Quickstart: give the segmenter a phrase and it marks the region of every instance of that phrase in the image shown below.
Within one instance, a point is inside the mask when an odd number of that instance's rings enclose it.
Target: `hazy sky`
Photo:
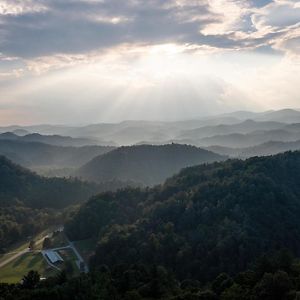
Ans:
[[[300,1],[290,0],[96,0],[0,0],[0,124],[61,123],[113,122],[128,119],[183,119],[241,109],[254,110],[276,109],[286,107],[300,108]]]

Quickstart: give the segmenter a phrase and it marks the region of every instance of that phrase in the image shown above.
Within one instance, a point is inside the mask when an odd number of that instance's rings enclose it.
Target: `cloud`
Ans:
[[[37,3],[31,0],[1,0],[0,3],[0,15],[18,15],[28,13],[36,12],[41,12],[46,10],[46,6],[45,6],[37,1]]]
[[[2,29],[0,31],[0,52],[7,56],[17,56],[23,58],[30,58],[54,55],[72,54],[84,54],[90,52],[117,47],[123,44],[140,44],[150,45],[172,43],[211,47],[222,50],[227,49],[239,50],[255,48],[270,44],[276,48],[280,45],[290,45],[282,42],[282,35],[291,31],[293,26],[299,29],[300,15],[300,8],[296,1],[280,0],[273,1],[209,0],[130,0],[126,1],[112,0],[70,0],[66,1],[56,0],[38,0],[34,1],[0,0],[0,21]]]
[[[202,28],[216,22],[223,22],[218,14],[210,9],[210,1],[166,1],[158,0],[144,1],[140,0],[120,1],[116,0],[92,1],[85,1],[75,0],[69,1],[47,0],[38,0],[33,2],[28,0],[24,6],[20,0],[9,4],[5,1],[1,16],[2,30],[0,35],[1,43],[1,52],[10,55],[24,57],[41,56],[60,53],[80,53],[97,49],[110,47],[124,43],[138,43],[157,44],[171,42],[183,42],[209,45],[222,47],[222,40],[217,37],[203,37],[200,32]],[[224,36],[224,47],[228,45],[228,37]]]
[[[47,112],[56,111],[59,104],[62,108],[56,121],[63,120],[67,110],[83,121],[91,115],[96,122],[98,116],[114,119],[138,116],[143,109],[153,115],[167,115],[169,105],[174,116],[179,116],[182,111],[178,108],[185,107],[185,116],[192,116],[200,111],[219,110],[231,108],[245,108],[262,107],[260,102],[267,103],[270,108],[272,102],[282,105],[287,100],[284,96],[290,97],[290,103],[296,103],[297,93],[300,54],[300,1],[284,0],[122,0],[0,0],[0,81],[1,101],[19,103],[18,117],[24,113],[28,117],[31,111],[35,111],[36,121],[54,117]],[[18,110],[15,105],[11,111]],[[269,76],[270,69],[273,74]]]
[[[269,44],[273,46],[274,49],[280,50],[290,55],[299,55],[300,24],[300,5],[298,1],[286,0],[277,0],[264,7],[260,10],[253,14],[252,20],[257,32],[261,32],[262,36],[272,35],[278,37],[269,39]]]

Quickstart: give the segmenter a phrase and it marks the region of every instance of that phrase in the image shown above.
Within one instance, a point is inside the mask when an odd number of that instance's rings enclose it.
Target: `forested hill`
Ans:
[[[199,164],[224,160],[225,157],[206,150],[201,149],[193,146],[174,144],[162,145],[164,146],[144,145],[125,147],[121,147],[110,152],[95,158],[78,170],[77,175],[85,179],[100,182],[115,179],[126,181],[130,180],[147,185],[152,185],[161,183],[167,178],[180,171],[182,168]]]
[[[126,183],[115,182],[103,183],[98,185],[81,181],[76,179],[52,178],[47,178],[41,177],[32,172],[13,163],[5,157],[0,156],[0,251],[9,245],[27,236],[35,234],[47,226],[55,224],[63,211],[61,210],[69,206],[87,200],[91,195],[108,190],[113,190],[119,187],[124,187]]]
[[[11,206],[17,203],[22,203],[28,207],[37,208],[61,208],[66,206],[83,200],[100,190],[96,185],[80,181],[76,179],[52,178],[46,178],[39,176],[32,172],[13,163],[3,156],[0,156],[0,206]]]
[[[66,230],[72,239],[83,239],[91,237],[99,237],[99,243],[91,265],[94,269],[104,264],[112,268],[120,264],[128,265],[139,263],[147,266],[162,265],[179,279],[195,278],[204,282],[213,278],[222,271],[234,274],[245,269],[260,255],[284,248],[288,249],[296,255],[300,254],[300,152],[287,153],[268,157],[252,158],[245,161],[235,160],[188,168],[167,181],[164,185],[145,190],[136,190],[132,189],[99,195],[84,205],[72,221],[66,225]]]

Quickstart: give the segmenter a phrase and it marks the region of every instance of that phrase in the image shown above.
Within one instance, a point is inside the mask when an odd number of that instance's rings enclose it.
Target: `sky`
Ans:
[[[117,122],[130,119],[159,120],[178,120],[195,118],[238,110],[248,110],[257,111],[286,108],[300,108],[300,1],[289,0],[118,0],[0,0],[0,125],[49,123],[54,124],[82,124],[104,122]]]

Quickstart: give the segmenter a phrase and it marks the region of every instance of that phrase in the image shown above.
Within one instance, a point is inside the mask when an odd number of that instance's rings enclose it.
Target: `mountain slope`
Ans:
[[[101,156],[97,157],[79,169],[75,174],[87,180],[98,181],[98,182],[116,179],[123,181],[129,180],[142,183],[146,185],[152,185],[157,184],[163,181],[168,177],[174,174],[184,167],[221,160],[226,158],[212,152],[191,146],[171,144],[162,146],[144,145],[119,148]]]
[[[283,109],[281,110],[275,111],[271,111],[258,114],[256,118],[255,119],[259,121],[270,121],[270,120],[279,122],[292,123],[299,123],[300,121],[300,111],[292,109]]]
[[[253,120],[266,122],[271,121],[287,123],[299,123],[300,121],[300,112],[299,110],[291,109],[283,109],[279,110],[272,110],[260,112],[240,111],[219,115],[219,117],[224,116],[230,117],[237,118],[241,120],[251,119]]]
[[[66,206],[88,198],[92,194],[99,190],[96,185],[82,182],[76,179],[71,180],[60,178],[46,178],[39,176],[32,172],[13,163],[3,156],[0,156],[0,206],[10,206],[16,203],[21,203],[29,207],[36,208],[50,207],[55,208],[61,208]]]
[[[70,146],[77,147],[91,145],[96,145],[98,144],[97,140],[90,139],[88,138],[73,138],[68,136],[54,135],[43,135],[36,133],[29,134],[23,135],[17,135],[16,133],[10,132],[6,132],[1,134],[0,135],[0,140],[4,139],[5,140],[12,140],[28,142],[38,142],[56,146]]]
[[[100,237],[97,250],[92,262],[93,268],[105,264],[112,268],[117,265],[141,263],[149,266],[153,264],[162,265],[172,272],[180,279],[192,278],[205,281],[213,278],[222,271],[233,274],[246,268],[262,254],[286,248],[296,255],[300,255],[300,152],[287,153],[269,157],[252,158],[245,161],[235,160],[188,168],[167,181],[164,185],[145,190],[127,190],[97,196],[84,205],[72,221],[66,225],[67,232],[74,239]]]
[[[290,142],[295,141],[300,139],[300,131],[289,132],[288,130],[282,129],[277,130],[263,131],[256,131],[246,134],[242,134],[236,133],[225,135],[218,135],[210,137],[203,138],[198,140],[197,144],[203,146],[212,146],[216,145],[226,147],[238,148],[255,146],[264,143],[271,141],[275,141]]]
[[[272,155],[285,152],[290,151],[300,150],[300,140],[292,142],[288,142],[272,141],[255,146],[251,147],[243,148],[233,148],[217,146],[211,146],[206,148],[207,150],[212,151],[221,155],[226,155],[231,157],[235,157],[246,158],[256,156],[263,156]]]
[[[113,190],[127,186],[127,183],[115,182],[109,182],[98,185],[80,181],[76,179],[54,178],[46,178],[39,176],[28,170],[13,163],[5,157],[0,156],[0,254],[1,249],[15,242],[22,240],[26,237],[35,234],[49,226],[61,224],[65,221],[64,216],[64,209],[71,205],[77,204],[86,200],[92,195],[101,192],[109,190]]]
[[[27,142],[15,140],[0,140],[0,154],[5,156],[17,163],[27,167],[39,167],[43,166],[52,167],[69,167],[76,168],[86,163],[93,158],[97,156],[108,152],[115,148],[111,147],[101,146],[68,147],[55,146],[36,142]]]
[[[194,129],[190,130],[184,131],[176,138],[181,139],[200,139],[205,137],[209,137],[217,135],[224,135],[236,133],[244,134],[259,130],[271,130],[280,129],[286,126],[286,124],[278,122],[257,122],[249,119],[237,124],[225,125],[225,124],[214,126],[208,126]]]
[[[11,244],[22,240],[26,237],[36,234],[47,227],[56,224],[60,224],[63,218],[64,208],[69,205],[85,200],[90,196],[100,190],[97,186],[81,182],[78,180],[70,180],[54,178],[52,179],[46,179],[35,174],[13,163],[4,157],[0,155],[0,252]]]

